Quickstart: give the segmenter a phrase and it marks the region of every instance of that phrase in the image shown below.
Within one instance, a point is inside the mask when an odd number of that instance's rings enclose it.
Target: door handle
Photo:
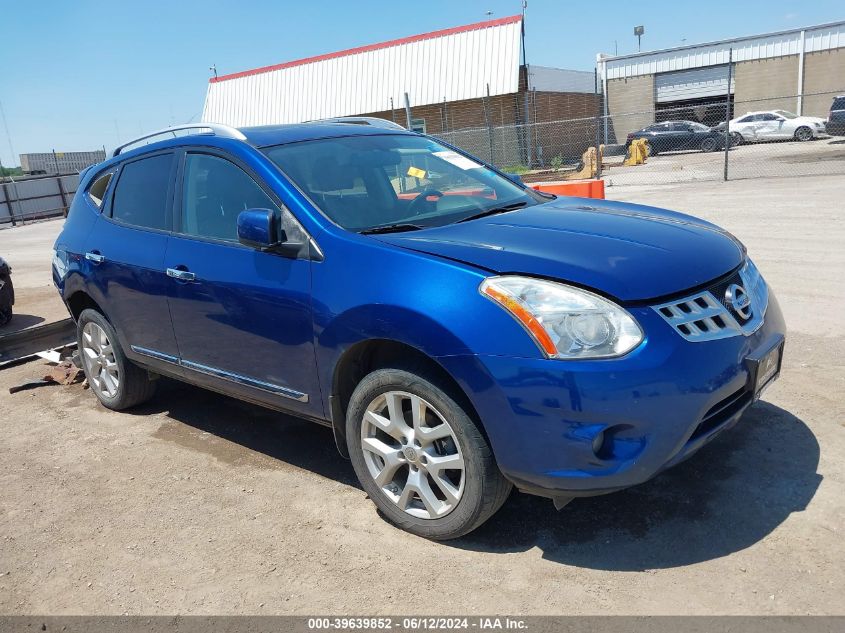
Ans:
[[[196,275],[192,272],[186,270],[182,270],[177,268],[167,268],[166,271],[167,276],[176,279],[180,281],[196,281]]]
[[[91,261],[96,264],[102,263],[106,258],[97,251],[90,252],[85,252],[85,259]]]

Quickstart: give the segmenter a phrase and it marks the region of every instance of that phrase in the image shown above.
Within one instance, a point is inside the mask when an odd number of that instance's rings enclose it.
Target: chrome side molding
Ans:
[[[260,390],[304,403],[309,401],[308,394],[281,386],[202,364],[181,359],[177,357],[154,350],[138,346],[132,345],[131,349],[136,353],[176,365],[204,374]]]

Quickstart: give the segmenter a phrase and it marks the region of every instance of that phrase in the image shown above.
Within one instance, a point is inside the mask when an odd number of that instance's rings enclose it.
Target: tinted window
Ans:
[[[740,123],[745,123],[750,122],[754,120],[754,116],[753,115],[749,115],[749,116],[744,117],[737,122]]]
[[[106,191],[113,174],[111,173],[106,173],[95,180],[88,190],[88,194],[93,203],[99,208],[101,208]]]
[[[249,175],[232,163],[222,158],[203,154],[189,154],[186,158],[181,228],[182,232],[191,235],[237,241],[237,217],[243,210],[260,208],[278,210],[277,206]]]
[[[167,210],[167,198],[173,160],[173,154],[163,154],[129,163],[123,166],[115,191],[112,214],[115,219],[137,226],[149,228],[166,230],[170,228]]]
[[[831,109],[834,110],[845,110],[845,97],[836,97],[833,102]]]

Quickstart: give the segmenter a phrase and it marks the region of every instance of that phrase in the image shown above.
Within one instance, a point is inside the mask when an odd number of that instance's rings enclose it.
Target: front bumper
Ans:
[[[483,423],[502,472],[522,491],[557,498],[603,494],[644,482],[661,471],[685,459],[724,430],[736,424],[754,398],[746,357],[784,336],[786,326],[772,291],[763,324],[751,335],[697,343],[686,341],[649,307],[629,309],[647,333],[647,339],[635,350],[619,360],[566,361],[470,355],[440,357],[439,362],[456,378],[470,398]],[[600,449],[596,452],[597,436],[601,436]]]

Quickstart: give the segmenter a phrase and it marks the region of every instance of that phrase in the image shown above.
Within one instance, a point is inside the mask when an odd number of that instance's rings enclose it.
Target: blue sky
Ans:
[[[520,12],[521,0],[429,0],[403,3],[362,0],[257,1],[183,0],[28,2],[0,0],[0,95],[15,153],[108,148],[140,132],[199,118],[212,62],[222,74]],[[843,0],[784,1],[726,0],[656,2],[529,0],[526,20],[528,61],[533,64],[593,70],[596,52],[614,52],[615,41],[620,54],[636,51],[635,25],[644,24],[643,50],[680,45],[840,20],[845,18]],[[5,130],[0,125],[0,156],[4,165],[19,164],[10,149]]]

